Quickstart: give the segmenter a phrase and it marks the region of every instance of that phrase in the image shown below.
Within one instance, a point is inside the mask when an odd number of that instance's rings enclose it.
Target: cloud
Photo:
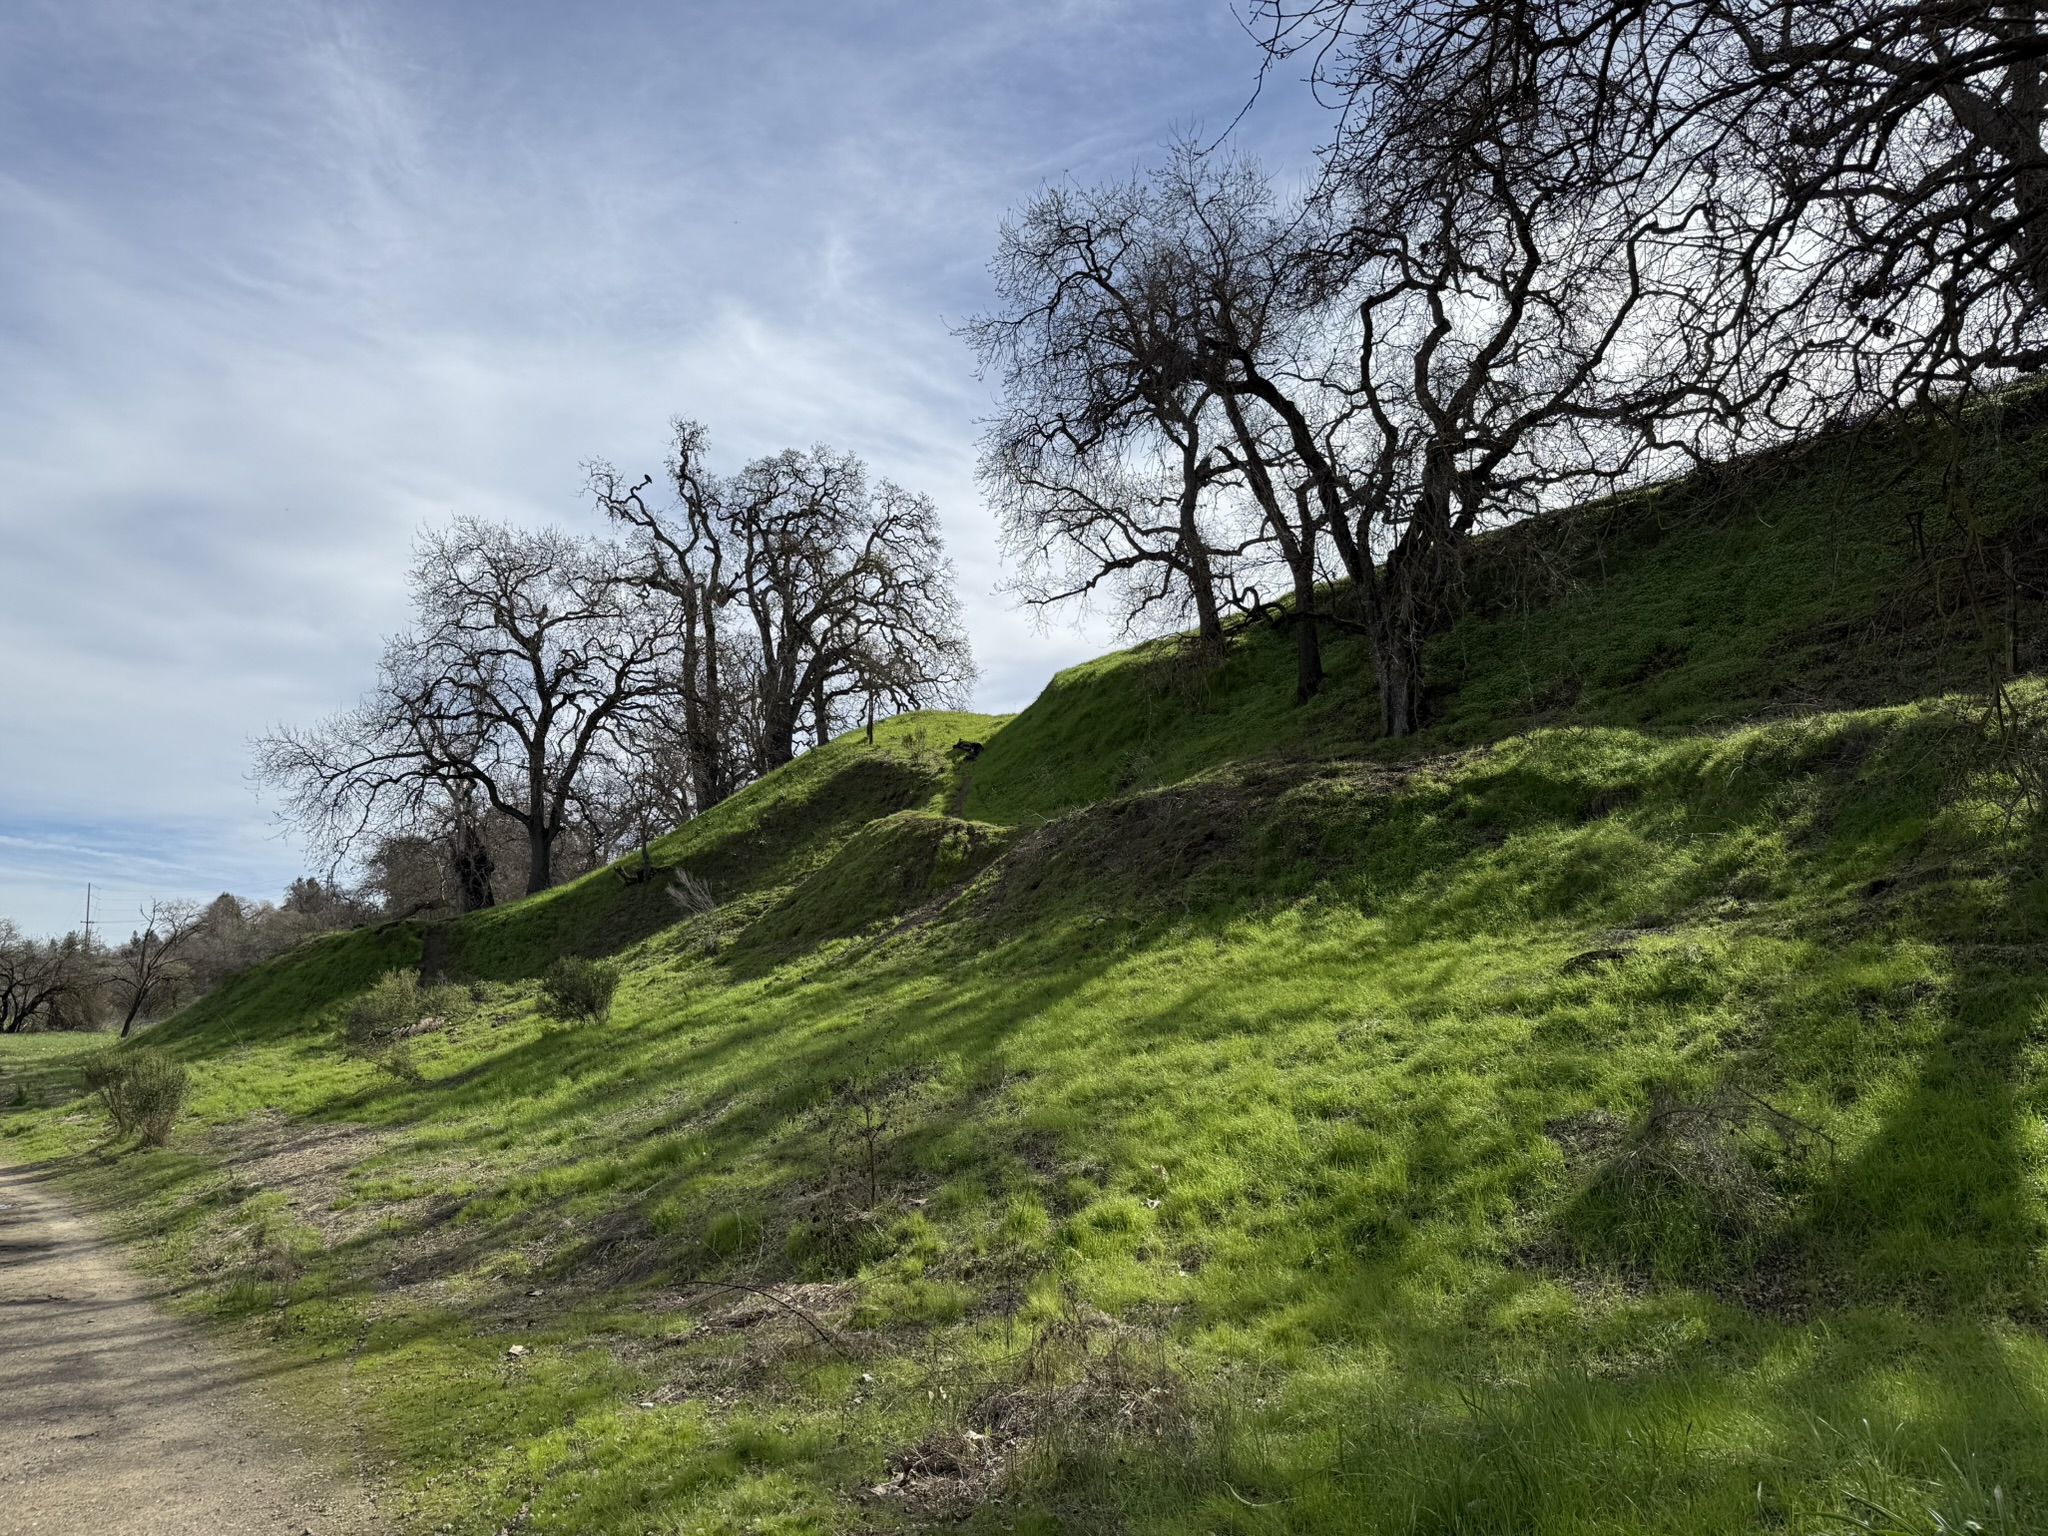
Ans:
[[[353,4],[73,1],[9,7],[0,29],[0,654],[0,911],[47,930],[72,922],[88,877],[167,894],[276,893],[299,867],[244,781],[250,735],[348,705],[369,679],[381,635],[404,622],[403,564],[417,528],[456,512],[588,526],[577,466],[592,455],[654,468],[675,412],[705,419],[722,464],[789,445],[829,440],[940,503],[983,669],[982,707],[1021,708],[1055,670],[1110,643],[1100,631],[1038,630],[992,592],[1002,574],[972,476],[974,426],[991,402],[952,326],[986,301],[983,268],[999,217],[1046,179],[1126,174],[1190,121],[1228,122],[1250,89],[1257,58],[1225,6],[1170,0],[1050,4],[778,0],[752,5]],[[1271,145],[1297,157],[1312,140],[1313,119],[1298,111],[1260,121]]]

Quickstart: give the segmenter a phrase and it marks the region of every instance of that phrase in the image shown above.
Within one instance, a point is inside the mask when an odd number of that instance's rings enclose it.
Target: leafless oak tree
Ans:
[[[57,940],[35,940],[23,936],[12,922],[0,918],[0,1033],[19,1033],[30,1029],[39,1019],[48,1020],[68,1001],[94,985],[94,954],[76,933]]]
[[[743,702],[752,671],[722,617],[739,590],[727,569],[730,552],[723,521],[724,487],[704,466],[707,432],[700,424],[678,418],[672,423],[673,443],[665,474],[673,493],[672,509],[650,502],[651,475],[629,483],[612,465],[598,461],[586,465],[590,492],[602,514],[631,530],[637,546],[632,579],[671,597],[678,607],[682,635],[674,685],[675,721],[658,751],[654,742],[643,743],[642,752],[680,768],[687,796],[686,814],[697,814],[722,801],[751,775],[751,743],[746,739]],[[665,792],[643,773],[641,789],[661,798]]]
[[[815,743],[877,705],[903,710],[957,701],[974,675],[935,508],[929,499],[871,477],[859,458],[822,447],[756,459],[730,478],[713,477],[704,467],[704,429],[678,420],[668,475],[674,491],[672,510],[648,501],[649,477],[629,483],[607,464],[591,465],[591,487],[601,511],[636,532],[636,581],[681,603],[692,648],[679,689],[690,756],[700,775],[699,808],[735,786],[735,736],[750,747],[746,772],[765,772],[793,759],[800,738]]]
[[[1199,639],[1212,650],[1222,643],[1224,602],[1218,585],[1262,535],[1256,521],[1248,527],[1224,492],[1230,469],[1211,438],[1214,399],[1189,366],[1185,345],[1191,299],[1157,188],[1143,180],[1099,188],[1050,187],[1003,227],[993,270],[1001,309],[972,322],[962,331],[1002,389],[1003,408],[983,433],[980,479],[1002,520],[1006,553],[1020,565],[1019,591],[1026,602],[1042,607],[1083,600],[1109,588],[1126,629],[1163,612],[1170,622],[1191,611]]]
[[[1359,627],[1371,640],[1380,686],[1382,731],[1405,736],[1421,722],[1423,648],[1459,611],[1464,546],[1484,525],[1634,474],[1663,444],[1665,423],[1721,409],[1711,369],[1697,366],[1713,346],[1696,238],[1706,213],[1697,188],[1681,175],[1648,182],[1631,169],[1558,154],[1547,112],[1502,90],[1494,101],[1438,103],[1443,142],[1417,149],[1389,118],[1374,120],[1373,152],[1331,169],[1312,200],[1284,203],[1249,162],[1179,152],[1137,200],[1046,194],[1023,225],[1055,222],[1070,208],[1113,214],[1113,246],[1093,237],[1086,218],[1064,218],[1066,260],[997,335],[1028,322],[1068,283],[1101,288],[1089,262],[1107,247],[1158,291],[1143,376],[1169,381],[1209,419],[1216,486],[1247,496],[1262,514],[1264,547],[1287,571],[1298,638],[1297,697],[1320,685],[1319,622]],[[1349,584],[1339,607],[1319,612],[1324,541]],[[1126,393],[1157,417],[1159,394]],[[1041,416],[1027,388],[1016,414]]]
[[[144,1011],[167,1000],[183,978],[184,953],[202,931],[207,912],[195,903],[183,901],[153,901],[143,915],[144,926],[112,954],[106,975],[107,985],[126,1003],[119,1035],[126,1039]]]
[[[872,484],[860,459],[821,447],[755,460],[735,478],[726,523],[737,552],[737,603],[751,627],[758,669],[760,749],[764,771],[792,760],[803,714],[809,712],[811,741],[821,742],[870,700],[900,711],[959,701],[974,676],[935,508],[931,500],[885,481]]]
[[[1499,102],[1504,81],[1551,110],[1554,152],[1648,184],[1688,178],[1711,208],[1713,244],[1739,282],[1723,289],[1725,361],[1740,361],[1743,437],[1782,437],[1828,420],[1910,400],[1941,399],[2048,364],[2048,19],[2036,4],[1974,0],[1262,0],[1256,8],[1272,58],[1297,61],[1342,114],[1328,154],[1331,171],[1344,175],[1378,144],[1360,125],[1382,122],[1423,150],[1444,140],[1447,101]]]
[[[283,792],[286,814],[336,855],[361,847],[364,837],[431,819],[453,824],[455,861],[468,897],[489,874],[478,861],[478,822],[485,808],[516,823],[527,836],[529,893],[549,888],[554,848],[569,824],[584,777],[628,718],[651,707],[670,689],[680,645],[679,623],[667,599],[623,578],[618,551],[552,531],[525,531],[462,518],[420,542],[412,583],[420,626],[388,643],[376,688],[362,706],[307,731],[279,730],[258,743],[257,778]]]

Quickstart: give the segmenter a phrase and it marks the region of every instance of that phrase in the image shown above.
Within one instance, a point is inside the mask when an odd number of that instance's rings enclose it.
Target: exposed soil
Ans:
[[[0,1445],[0,1536],[301,1536],[366,1536],[381,1529],[372,1507],[336,1450],[322,1445],[313,1427],[298,1424],[252,1363],[240,1361],[155,1305],[150,1289],[66,1203],[45,1175],[31,1170],[0,1168]]]
[[[376,1151],[382,1140],[378,1133],[364,1126],[294,1123],[277,1111],[267,1111],[233,1128],[224,1164],[237,1178],[259,1189],[282,1192],[293,1216],[319,1231],[324,1242],[331,1246],[358,1238],[376,1224],[383,1212],[367,1202],[343,1203],[349,1170]]]

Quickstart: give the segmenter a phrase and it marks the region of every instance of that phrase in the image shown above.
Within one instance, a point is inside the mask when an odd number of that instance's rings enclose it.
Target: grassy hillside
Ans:
[[[1501,541],[1473,562],[1473,615],[1438,645],[1434,725],[1409,745],[1367,740],[1369,676],[1349,640],[1332,643],[1327,694],[1294,710],[1287,638],[1250,630],[1209,670],[1165,642],[1074,669],[1016,719],[912,715],[818,750],[658,844],[651,877],[627,866],[426,934],[410,924],[331,937],[248,974],[150,1036],[194,1068],[195,1113],[161,1152],[114,1143],[77,1077],[96,1041],[0,1041],[0,1157],[54,1161],[182,1295],[352,1420],[405,1528],[467,1532],[817,1531],[1475,1532],[2043,1530],[2048,1515],[2048,889],[2041,822],[1957,686],[1984,676],[2010,614],[2029,665],[2044,567],[2035,441],[2016,427],[1949,444],[1901,433],[1842,442],[1500,536],[1540,542],[1545,582],[1513,584]],[[340,1023],[377,976],[425,954],[442,986],[406,1063],[347,1055]],[[564,952],[615,957],[624,977],[607,1023],[548,1018],[536,977]],[[676,865],[710,885],[719,910],[686,915],[663,893]],[[989,743],[971,766],[943,751],[960,736]]]
[[[1964,431],[1880,422],[1821,442],[1486,536],[1467,569],[1468,617],[1432,647],[1430,726],[1401,755],[1465,748],[1545,725],[1627,726],[1657,732],[1716,730],[1769,715],[1860,708],[1982,686],[2002,645],[2010,592],[2022,671],[2048,662],[2048,524],[2039,517],[2048,453],[2031,415],[2018,407],[1975,417]],[[989,745],[965,812],[999,822],[1026,821],[1249,756],[1390,755],[1367,735],[1377,709],[1363,642],[1325,633],[1328,684],[1306,708],[1293,707],[1293,642],[1286,634],[1246,631],[1221,667],[1196,668],[1173,641],[1138,647],[1061,673],[1034,707]]]

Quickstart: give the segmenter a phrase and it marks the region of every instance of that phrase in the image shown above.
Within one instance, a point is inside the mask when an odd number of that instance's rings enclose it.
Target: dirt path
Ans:
[[[268,1400],[255,1368],[233,1358],[153,1305],[147,1285],[73,1212],[43,1174],[0,1167],[0,1536],[281,1536],[365,1536],[379,1529],[354,1478],[309,1453],[280,1408]]]

